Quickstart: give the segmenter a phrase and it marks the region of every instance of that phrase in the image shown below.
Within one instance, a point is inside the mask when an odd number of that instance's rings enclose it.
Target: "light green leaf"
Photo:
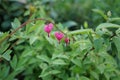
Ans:
[[[50,58],[45,55],[37,55],[37,58],[43,61],[50,63],[51,59],[50,61]]]
[[[53,60],[52,63],[52,64],[57,65],[66,65],[66,63],[61,59],[55,59],[57,60]]]
[[[61,73],[59,70],[52,70],[50,71],[46,71],[42,73],[39,77],[45,77],[49,75],[53,75]]]
[[[72,62],[76,65],[80,67],[82,67],[81,60],[79,59],[72,59]]]
[[[103,74],[105,69],[105,65],[103,64],[101,64],[97,66],[97,68],[101,74]]]
[[[29,40],[31,46],[38,38],[38,36],[31,36]]]
[[[77,26],[78,24],[74,21],[68,21],[63,24],[64,26],[69,28],[70,27]]]
[[[87,33],[94,31],[91,29],[83,29],[81,30],[77,30],[69,32],[68,35],[72,35],[85,34],[89,34]]]
[[[20,22],[16,17],[14,20],[14,22],[12,22],[12,28],[15,29],[20,26],[21,23]]]
[[[120,19],[120,17],[115,17],[117,18],[110,18],[109,21],[111,22],[115,21],[119,21]]]
[[[53,54],[52,59],[60,58],[69,59],[69,57],[63,54]]]
[[[2,53],[11,45],[6,41],[8,40],[4,40],[0,45],[0,54],[4,54]]]
[[[86,20],[84,23],[84,27],[87,28],[88,28],[88,22]]]
[[[1,56],[8,61],[10,61],[11,55],[10,57],[10,53],[13,51],[10,50],[8,50]]]
[[[120,25],[115,24],[111,23],[103,23],[99,25],[98,25],[96,29],[97,30],[104,28],[120,28]]]

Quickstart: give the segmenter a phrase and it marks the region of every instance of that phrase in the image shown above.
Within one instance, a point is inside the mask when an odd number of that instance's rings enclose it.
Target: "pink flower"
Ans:
[[[48,33],[48,38],[50,34],[50,32],[51,32],[53,28],[53,24],[51,23],[47,24],[44,26],[44,31]]]
[[[64,40],[66,44],[67,45],[70,41],[70,39],[66,37]]]
[[[61,32],[55,32],[55,36],[59,42],[60,44],[60,40],[64,37],[64,34]]]

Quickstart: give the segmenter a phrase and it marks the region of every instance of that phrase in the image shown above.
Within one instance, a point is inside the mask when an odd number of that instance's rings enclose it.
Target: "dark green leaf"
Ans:
[[[17,62],[17,56],[15,54],[11,62],[10,63],[11,66],[14,70],[16,68]]]

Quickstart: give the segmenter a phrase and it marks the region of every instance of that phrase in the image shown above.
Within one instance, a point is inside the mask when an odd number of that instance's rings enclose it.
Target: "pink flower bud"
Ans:
[[[66,37],[64,40],[66,44],[67,45],[70,41],[70,39]]]
[[[49,35],[53,28],[53,24],[51,23],[47,24],[44,26],[44,31],[48,33],[48,38],[49,36]]]
[[[55,32],[55,36],[59,42],[60,44],[60,40],[64,37],[64,34],[61,32]]]

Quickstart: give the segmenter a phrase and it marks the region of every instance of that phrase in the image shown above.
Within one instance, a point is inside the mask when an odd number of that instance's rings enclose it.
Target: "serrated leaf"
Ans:
[[[10,61],[11,55],[10,57],[10,53],[13,51],[10,50],[8,50],[1,56],[8,61]]]
[[[12,28],[15,29],[20,26],[21,23],[20,22],[16,17],[14,20],[14,22],[12,22]]]
[[[0,45],[0,54],[1,54],[8,48],[10,44],[8,43],[6,42],[8,41],[3,41]]]

